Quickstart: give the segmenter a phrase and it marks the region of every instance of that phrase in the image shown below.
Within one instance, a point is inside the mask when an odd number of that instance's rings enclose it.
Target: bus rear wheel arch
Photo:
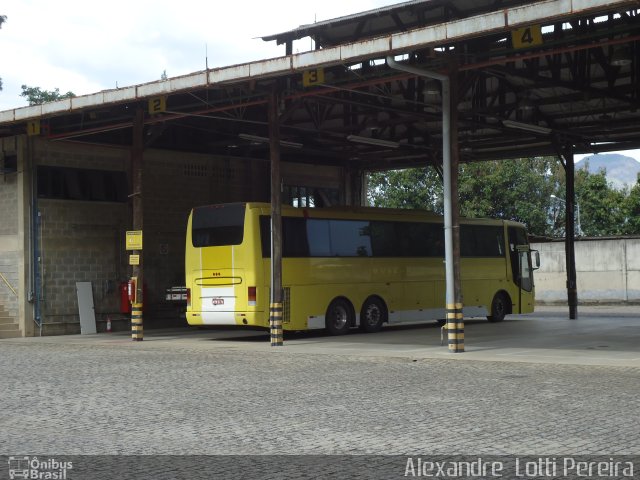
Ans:
[[[489,322],[493,322],[494,323],[503,321],[506,315],[512,312],[512,304],[511,299],[507,293],[503,291],[500,291],[495,294],[491,304],[491,310],[490,314],[487,318]]]
[[[353,306],[346,298],[338,297],[332,301],[327,309],[325,317],[325,326],[328,333],[332,335],[341,335],[346,334],[354,323],[355,316]]]
[[[388,310],[384,301],[380,297],[372,296],[365,300],[361,309],[360,318],[360,329],[364,332],[371,333],[378,332],[382,327],[384,323],[388,321]]]

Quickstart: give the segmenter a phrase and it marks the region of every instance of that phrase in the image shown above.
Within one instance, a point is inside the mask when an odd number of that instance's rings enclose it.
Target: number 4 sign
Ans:
[[[528,48],[534,46],[542,45],[543,41],[542,39],[541,26],[539,25],[532,25],[512,31],[512,43],[514,49]]]

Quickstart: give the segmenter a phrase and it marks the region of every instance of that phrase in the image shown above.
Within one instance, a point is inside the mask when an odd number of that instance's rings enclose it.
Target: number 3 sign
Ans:
[[[306,87],[322,84],[324,83],[324,71],[321,67],[316,69],[303,72],[303,86]]]

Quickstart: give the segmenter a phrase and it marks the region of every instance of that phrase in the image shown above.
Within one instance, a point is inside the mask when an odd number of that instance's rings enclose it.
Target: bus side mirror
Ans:
[[[534,253],[534,264],[533,269],[535,270],[540,268],[540,256],[539,251],[535,250],[531,251]]]

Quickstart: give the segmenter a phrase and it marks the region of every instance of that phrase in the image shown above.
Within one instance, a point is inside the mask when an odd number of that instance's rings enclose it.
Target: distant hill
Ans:
[[[619,154],[596,154],[584,158],[575,164],[576,169],[586,168],[587,163],[589,173],[596,173],[602,170],[606,170],[606,178],[616,189],[620,189],[624,188],[625,184],[630,187],[636,184],[640,170],[640,162],[631,157]]]

